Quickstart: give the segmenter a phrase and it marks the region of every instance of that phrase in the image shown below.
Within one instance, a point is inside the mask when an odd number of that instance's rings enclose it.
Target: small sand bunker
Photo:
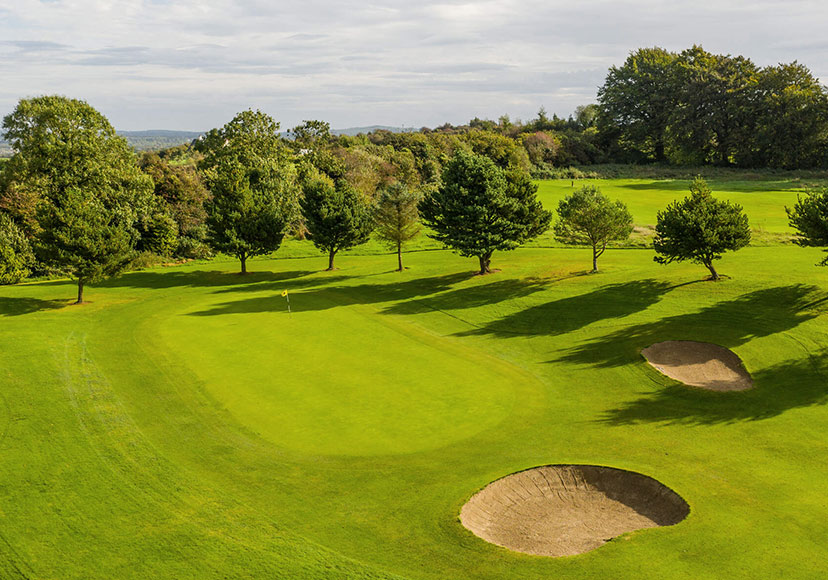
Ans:
[[[642,354],[653,367],[669,377],[689,385],[717,391],[739,391],[753,388],[752,378],[737,355],[728,349],[714,344],[689,341],[667,341],[655,344],[642,350]]]
[[[529,554],[558,557],[579,554],[595,549],[621,534],[639,529],[672,525],[681,521],[689,514],[689,506],[679,495],[657,481],[642,474],[606,467],[583,465],[550,465],[516,473],[493,482],[472,497],[461,509],[460,518],[462,525],[484,540],[509,549]]]

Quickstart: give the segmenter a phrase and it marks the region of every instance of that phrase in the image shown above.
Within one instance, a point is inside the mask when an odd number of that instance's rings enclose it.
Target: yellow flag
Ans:
[[[287,297],[288,295],[288,291],[286,290],[284,290],[281,294],[282,297]]]

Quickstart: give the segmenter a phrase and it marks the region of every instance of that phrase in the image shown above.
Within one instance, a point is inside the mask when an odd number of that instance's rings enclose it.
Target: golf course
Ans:
[[[659,210],[688,194],[689,180],[584,180],[627,204],[637,229],[630,242],[610,246],[593,274],[590,248],[562,246],[549,231],[522,248],[492,255],[492,275],[477,275],[477,260],[459,256],[422,234],[404,252],[405,271],[394,271],[397,257],[375,240],[340,254],[334,271],[309,241],[289,239],[271,256],[251,258],[242,276],[237,259],[226,256],[129,272],[87,287],[84,305],[75,305],[76,281],[50,278],[0,288],[0,578],[103,579],[329,578],[406,580],[820,578],[828,569],[828,269],[814,266],[824,257],[820,249],[795,246],[785,210],[809,184],[791,179],[709,181],[714,196],[741,204],[750,220],[752,244],[716,262],[722,281],[708,281],[705,267],[688,262],[656,264],[648,240]],[[485,541],[460,521],[465,503],[491,483],[534,467],[603,466],[652,478],[672,495],[678,516],[666,524],[599,538],[598,545],[575,555],[534,555]],[[650,365],[640,351],[665,341],[691,341],[722,346],[736,355],[753,382],[745,390],[715,391],[681,384]],[[539,198],[548,211],[573,190],[571,180],[539,182]]]

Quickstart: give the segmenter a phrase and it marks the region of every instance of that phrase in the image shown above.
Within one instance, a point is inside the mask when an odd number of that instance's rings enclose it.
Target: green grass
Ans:
[[[87,289],[88,305],[70,306],[74,290],[69,281],[50,281],[0,288],[0,578],[405,578],[413,580],[525,578],[817,578],[825,575],[828,540],[825,483],[828,479],[826,344],[828,340],[828,270],[813,267],[821,252],[782,244],[747,248],[722,260],[723,283],[703,282],[704,268],[688,264],[657,266],[650,250],[610,250],[602,259],[603,272],[587,276],[589,256],[584,249],[530,248],[495,255],[493,276],[473,277],[474,263],[443,250],[406,253],[407,272],[392,272],[395,257],[372,250],[340,256],[338,272],[322,272],[327,260],[303,242],[293,241],[273,259],[251,260],[249,277],[236,275],[237,262],[225,260],[135,272]],[[487,544],[461,527],[456,517],[465,499],[489,482],[514,471],[549,463],[591,463],[638,471],[662,481],[688,500],[692,514],[679,525],[630,533],[586,555],[557,559],[521,555]],[[680,386],[652,370],[637,353],[642,346],[671,338],[721,343],[741,355],[757,386],[744,393],[714,393]],[[603,185],[609,195],[647,195],[632,212],[643,217],[681,189],[647,190],[616,182]],[[727,191],[743,196],[747,213],[766,211],[770,229],[774,214],[762,198],[792,195],[772,185],[764,194],[731,186]],[[566,190],[559,184],[542,184],[547,203]],[[279,294],[289,289],[292,315]]]

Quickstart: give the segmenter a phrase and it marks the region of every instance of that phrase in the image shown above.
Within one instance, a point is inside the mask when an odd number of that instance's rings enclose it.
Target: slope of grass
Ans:
[[[828,270],[813,267],[820,251],[786,246],[751,247],[722,259],[723,283],[703,282],[704,268],[688,264],[658,266],[649,250],[609,250],[600,274],[588,275],[584,250],[532,248],[494,255],[497,274],[473,277],[474,262],[442,250],[408,253],[409,270],[396,274],[391,255],[347,255],[335,272],[321,272],[326,260],[298,241],[292,258],[252,259],[250,276],[238,276],[232,259],[135,272],[87,289],[90,304],[72,307],[73,286],[66,280],[0,287],[0,578],[406,578],[411,580],[528,578],[817,578],[825,575],[828,537],[825,483],[828,479],[827,406]],[[512,553],[479,540],[460,526],[457,516],[464,501],[488,482],[515,471],[549,463],[594,463],[642,472],[670,486],[690,503],[691,515],[677,526],[632,532],[580,557],[553,559]],[[756,389],[740,393],[717,393],[682,387],[651,369],[638,354],[642,347],[671,338],[714,342],[735,350],[755,379]],[[280,292],[290,291],[291,315]]]

